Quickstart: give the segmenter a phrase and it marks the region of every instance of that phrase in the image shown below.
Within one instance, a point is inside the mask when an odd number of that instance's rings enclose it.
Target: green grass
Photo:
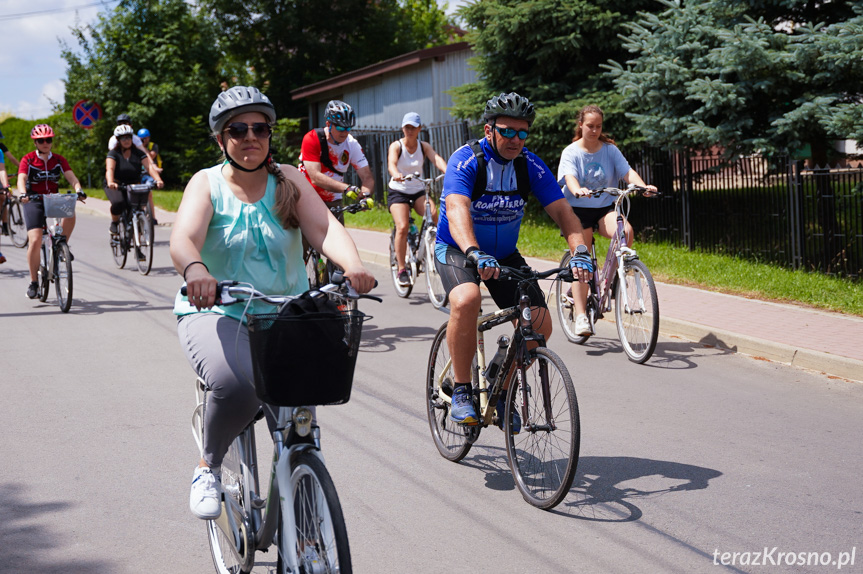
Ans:
[[[863,281],[856,282],[803,271],[795,271],[728,256],[702,253],[666,244],[640,243],[635,246],[641,259],[647,264],[655,278],[660,281],[691,286],[758,299],[800,304],[822,309],[863,316]],[[559,261],[565,245],[558,229],[552,222],[527,217],[522,226],[518,247],[523,255]],[[347,223],[352,227],[388,231],[392,227],[389,212],[380,208],[348,216]],[[603,261],[608,245],[608,240],[600,237],[597,241],[597,257]]]
[[[183,191],[174,191],[154,190],[153,194],[155,205],[169,211],[176,212],[182,198]],[[83,191],[90,197],[106,200],[108,199],[102,188],[87,188]]]

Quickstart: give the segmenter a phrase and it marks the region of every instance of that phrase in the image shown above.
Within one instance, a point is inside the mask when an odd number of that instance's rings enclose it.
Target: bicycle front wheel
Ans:
[[[568,494],[576,473],[580,442],[580,421],[576,396],[571,378],[562,360],[552,351],[543,346],[530,351],[528,365],[522,370],[518,370],[507,392],[505,407],[504,431],[507,438],[507,455],[516,486],[528,503],[542,509],[550,509],[560,503]],[[521,426],[519,434],[512,435],[514,409],[520,414]]]
[[[654,351],[658,336],[659,322],[659,311],[658,298],[653,278],[646,266],[642,261],[636,259],[624,262],[623,281],[618,280],[615,303],[615,315],[618,334],[626,354],[631,361],[641,364],[648,360]]]
[[[48,273],[49,265],[47,249],[44,242],[42,243],[40,254],[40,265],[38,270],[39,300],[42,302],[46,302],[48,297],[50,282]]]
[[[279,552],[295,552],[300,566],[300,572],[311,573],[333,573],[350,574],[352,570],[349,542],[343,514],[334,484],[323,462],[312,452],[306,451],[298,455],[292,466],[291,476],[293,507],[296,529],[296,547],[291,549],[279,547]]]
[[[125,222],[121,219],[118,223],[118,233],[110,237],[110,245],[112,252],[112,256],[116,266],[121,269],[125,266],[127,255],[128,244],[127,243]]]
[[[425,270],[427,291],[429,299],[433,306],[437,309],[446,306],[448,297],[443,285],[435,264],[435,255],[436,231],[433,227],[428,229],[426,233],[425,258],[424,266]]]
[[[410,282],[406,285],[401,285],[398,279],[399,271],[399,267],[396,256],[395,247],[395,228],[391,232],[389,251],[389,255],[392,281],[396,292],[399,297],[404,298],[408,297],[412,290],[413,286]]]
[[[56,246],[55,276],[54,274],[55,289],[59,307],[62,313],[67,313],[70,309],[72,301],[73,285],[73,277],[71,255],[70,249],[64,241]]]
[[[26,246],[28,241],[26,225],[24,220],[20,202],[16,201],[12,201],[8,207],[9,229],[9,233],[12,244],[17,247],[22,248]]]
[[[427,370],[426,391],[427,413],[432,436],[439,453],[449,461],[458,462],[468,454],[472,445],[471,432],[478,432],[477,428],[458,424],[450,420],[449,416],[451,405],[450,399],[452,395],[454,378],[446,339],[447,322],[439,329],[433,341]]]
[[[209,546],[216,571],[220,574],[249,574],[254,566],[254,556],[255,550],[252,535],[247,529],[245,520],[235,521],[233,525],[237,532],[226,533],[219,524],[219,520],[207,520],[206,524]],[[245,471],[246,467],[243,465],[238,444],[242,437],[238,437],[231,444],[222,462],[221,486],[226,502],[229,498],[246,514],[244,491],[246,482]],[[230,512],[231,504],[223,503],[222,512]],[[229,522],[222,520],[223,524],[227,526]]]
[[[140,212],[136,214],[137,226],[137,237],[135,237],[136,257],[138,270],[142,275],[146,275],[150,272],[152,265],[154,230],[148,213]]]

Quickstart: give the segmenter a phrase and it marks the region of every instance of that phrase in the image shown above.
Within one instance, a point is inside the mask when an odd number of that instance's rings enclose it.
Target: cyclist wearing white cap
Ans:
[[[421,130],[421,120],[418,113],[408,112],[402,120],[402,130],[404,137],[390,144],[388,154],[388,170],[391,176],[387,201],[395,226],[395,250],[399,269],[398,278],[400,284],[407,285],[410,281],[405,265],[406,251],[410,212],[412,207],[422,218],[425,214],[424,189],[422,182],[412,179],[405,180],[405,176],[418,172],[422,175],[425,159],[428,158],[442,173],[446,173],[446,160],[439,155],[428,142],[419,141],[418,137]],[[432,217],[436,221],[438,216],[432,203]]]

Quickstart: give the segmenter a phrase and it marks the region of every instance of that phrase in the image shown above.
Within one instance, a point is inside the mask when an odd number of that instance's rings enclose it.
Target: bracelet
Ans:
[[[193,261],[186,266],[183,272],[183,277],[185,282],[186,278],[186,273],[191,266],[195,264],[200,264],[204,266],[209,274],[209,270],[207,266],[204,262],[200,261]]]

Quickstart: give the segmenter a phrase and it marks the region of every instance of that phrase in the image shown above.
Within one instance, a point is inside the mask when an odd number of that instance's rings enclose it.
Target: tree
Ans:
[[[229,73],[221,68],[214,24],[183,0],[123,0],[112,11],[100,14],[96,24],[73,27],[79,50],[64,46],[63,56],[67,63],[66,93],[61,108],[65,113],[57,128],[76,163],[75,170],[81,179],[87,172],[97,181],[103,180],[106,145],[112,133],[117,115],[127,113],[132,117],[134,128],[147,127],[160,147],[165,167],[164,177],[169,181],[183,182],[203,166],[214,161],[218,154],[214,146],[207,144],[209,130],[207,116],[211,103],[220,90],[220,83]],[[83,99],[100,103],[105,117],[92,130],[83,130],[73,124],[70,113],[75,103]]]
[[[622,59],[628,55],[619,34],[624,24],[638,17],[639,10],[652,9],[657,4],[652,0],[606,0],[599,2],[587,0],[479,0],[461,8],[458,13],[470,28],[468,38],[477,54],[472,62],[480,78],[478,82],[459,87],[451,91],[454,101],[452,114],[463,119],[479,119],[487,99],[497,93],[515,91],[530,98],[539,109],[529,144],[554,170],[562,148],[571,142],[577,112],[587,104],[599,105],[606,114],[606,123],[618,142],[631,142],[631,122],[624,116],[610,75],[600,65],[611,59]]]
[[[396,0],[334,0],[324,4],[315,0],[201,0],[201,4],[220,25],[219,37],[223,51],[236,67],[245,69],[251,82],[265,89],[268,96],[282,115],[301,115],[304,111],[302,104],[291,100],[290,90],[436,43],[446,43],[445,17],[434,1],[426,0],[405,0],[405,7]]]
[[[742,0],[708,0],[683,4],[680,0],[660,0],[667,8],[659,14],[643,14],[639,21],[626,25],[631,33],[624,45],[635,57],[624,65],[613,61],[610,66],[616,87],[626,95],[623,104],[632,111],[631,117],[646,139],[668,148],[707,148],[719,145],[729,156],[761,150],[765,152],[790,151],[811,143],[815,163],[824,164],[831,139],[863,138],[863,73],[859,64],[863,59],[863,3]]]

